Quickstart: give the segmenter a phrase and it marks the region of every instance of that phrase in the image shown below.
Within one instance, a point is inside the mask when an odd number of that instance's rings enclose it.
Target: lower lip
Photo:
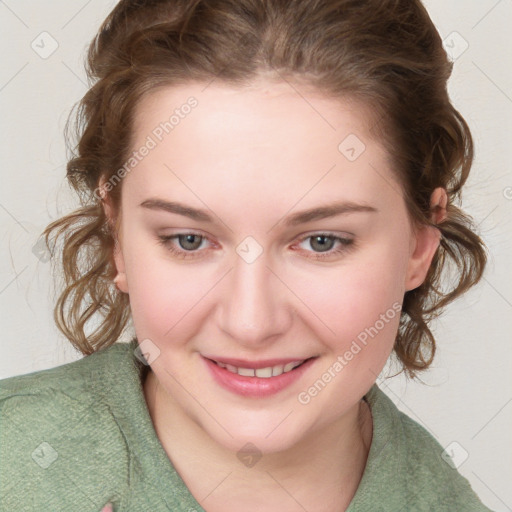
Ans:
[[[209,359],[203,358],[206,364],[216,381],[224,388],[239,395],[250,397],[261,398],[273,395],[283,390],[298,380],[314,362],[314,358],[308,360],[298,367],[290,371],[274,377],[266,378],[252,377],[242,376],[231,372],[226,369],[221,367]]]

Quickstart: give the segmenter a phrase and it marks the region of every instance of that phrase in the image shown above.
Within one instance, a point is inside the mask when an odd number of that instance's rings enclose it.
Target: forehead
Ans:
[[[193,123],[195,135],[206,140],[218,139],[227,134],[233,145],[242,138],[246,147],[253,142],[271,142],[276,135],[302,136],[314,144],[321,138],[326,145],[337,142],[344,134],[357,133],[363,138],[369,138],[370,128],[376,123],[370,106],[350,97],[336,98],[324,94],[308,85],[264,79],[260,79],[248,86],[234,87],[217,83],[191,83],[182,85],[162,87],[151,92],[136,106],[134,129],[137,135],[150,132],[159,124],[171,120],[173,112],[179,115],[172,122],[172,130],[177,136]],[[192,110],[186,105],[192,101],[196,103]]]
[[[162,88],[149,94],[137,106],[133,130],[133,149],[137,150],[151,141],[151,151],[128,176],[139,196],[185,187],[205,197],[212,194],[241,198],[241,204],[263,204],[261,198],[266,197],[271,202],[288,195],[291,202],[305,196],[302,206],[307,207],[308,199],[318,205],[318,200],[338,200],[342,191],[344,199],[369,201],[369,196],[378,196],[387,182],[393,180],[387,154],[382,145],[369,134],[374,119],[368,106],[349,98],[335,99],[312,89],[287,83],[262,80],[247,87],[232,87],[216,83],[208,84],[195,83]]]

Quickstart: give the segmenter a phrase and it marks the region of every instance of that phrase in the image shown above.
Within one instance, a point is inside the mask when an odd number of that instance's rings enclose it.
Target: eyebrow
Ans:
[[[349,201],[347,202],[336,202],[320,207],[313,208],[292,214],[284,220],[285,226],[294,226],[305,223],[344,214],[365,212],[374,213],[379,211],[375,208],[368,205],[360,204]],[[206,210],[198,209],[173,201],[168,201],[161,199],[152,198],[142,202],[139,206],[152,210],[160,210],[184,216],[197,221],[212,223],[214,222],[213,218]]]

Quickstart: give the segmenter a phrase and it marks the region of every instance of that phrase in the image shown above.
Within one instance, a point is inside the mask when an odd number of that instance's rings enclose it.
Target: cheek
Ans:
[[[195,267],[193,271],[191,266],[175,264],[165,257],[164,249],[158,247],[141,249],[129,243],[124,248],[125,254],[124,258],[129,289],[130,303],[135,330],[139,339],[148,338],[156,341],[171,337],[175,339],[179,339],[178,333],[180,328],[188,324],[190,329],[190,322],[186,322],[194,315],[194,310],[205,296],[211,286],[211,276],[203,275],[200,267]]]
[[[299,403],[304,405],[311,404],[325,419],[338,417],[351,405],[355,404],[377,379],[392,352],[400,320],[404,290],[405,258],[390,245],[387,250],[379,250],[378,254],[347,265],[336,272],[326,273],[323,279],[316,280],[317,286],[310,290],[308,306],[322,319],[322,327],[316,320],[317,338],[322,341],[327,354],[326,363],[320,367],[298,398]],[[306,286],[303,282],[302,292],[306,293]]]
[[[297,293],[316,317],[317,331],[326,344],[339,355],[350,349],[353,340],[358,340],[361,347],[366,342],[372,341],[372,349],[364,352],[370,356],[371,351],[378,360],[388,357],[393,345],[400,318],[400,306],[403,300],[406,268],[406,244],[401,250],[397,250],[397,246],[391,243],[376,246],[374,250],[352,256],[337,269],[324,269],[316,272],[314,278],[297,278]]]

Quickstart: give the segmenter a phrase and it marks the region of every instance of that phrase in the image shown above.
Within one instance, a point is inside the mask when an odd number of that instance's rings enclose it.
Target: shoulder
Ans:
[[[127,351],[127,344],[116,343],[116,344],[73,362],[56,367],[0,380],[0,405],[3,420],[9,419],[13,420],[36,419],[41,422],[55,420],[54,411],[66,409],[67,417],[76,410],[89,407],[94,402],[104,398],[104,386],[110,378],[110,372],[114,366],[122,360]],[[50,402],[52,407],[47,407]]]
[[[426,429],[404,413],[399,412],[399,420],[402,428],[403,442],[406,448],[406,456],[404,463],[408,477],[408,488],[412,493],[412,489],[424,489],[429,501],[437,505],[439,510],[487,511],[474,492],[468,480],[458,472],[456,462],[452,457],[450,450],[445,449]],[[465,450],[462,446],[458,445],[460,450]]]
[[[78,360],[58,367],[0,380],[0,493],[3,497],[3,502],[18,510],[23,496],[30,495],[33,504],[45,509],[62,506],[67,498],[71,507],[78,505],[75,499],[91,499],[94,503],[94,496],[83,496],[96,486],[100,496],[104,487],[121,487],[128,471],[129,457],[122,434],[110,405],[118,399],[119,385],[115,386],[114,376],[118,383],[133,374],[133,362],[128,353],[129,344],[118,343]],[[116,465],[116,471],[112,472],[113,459]]]
[[[367,395],[374,417],[374,437],[368,460],[388,475],[377,477],[384,481],[388,479],[387,484],[397,487],[396,496],[414,510],[423,511],[447,511],[482,512],[489,511],[478,498],[467,479],[459,473],[454,462],[451,458],[451,450],[445,450],[441,445],[424,427],[402,412],[397,407],[385,393],[375,385]],[[464,449],[459,445],[454,445],[459,451]]]

